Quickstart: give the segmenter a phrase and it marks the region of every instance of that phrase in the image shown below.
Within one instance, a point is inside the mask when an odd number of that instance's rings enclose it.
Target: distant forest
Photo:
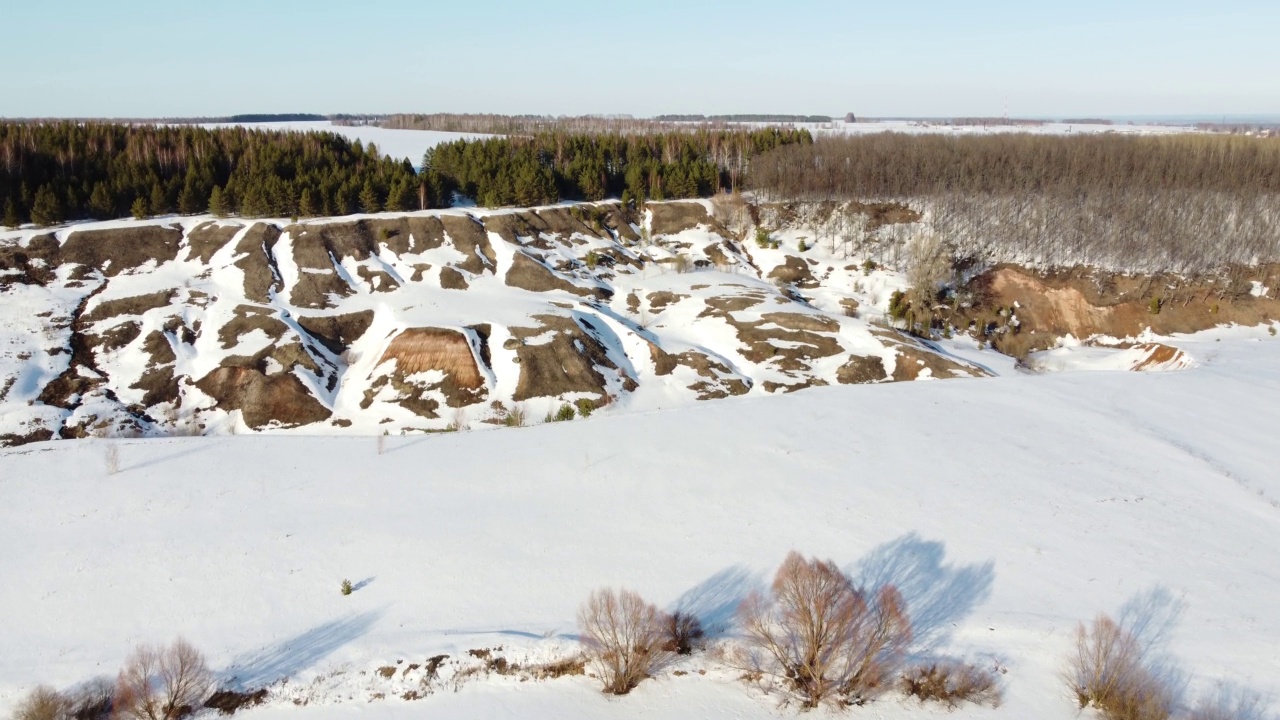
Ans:
[[[493,138],[445,144],[427,153],[421,173],[408,162],[387,159],[374,147],[327,132],[298,133],[237,128],[209,129],[190,126],[153,126],[63,122],[59,123],[0,123],[0,203],[5,227],[15,227],[28,222],[47,227],[68,220],[206,213],[255,217],[328,216],[449,206],[455,191],[487,206],[544,204],[566,199],[620,198],[639,200],[705,196],[740,185],[752,156],[786,145],[813,142],[806,130],[702,131],[647,135],[545,133],[531,137]]]
[[[653,119],[663,122],[695,122],[768,123],[827,123],[833,120],[831,116],[815,115],[759,114],[701,115],[697,114],[684,115],[675,114],[659,115]]]
[[[3,206],[3,224],[11,227],[27,221],[46,226],[73,219],[109,219],[131,214],[139,218],[176,212],[275,217],[346,214],[359,210],[417,208],[422,187],[410,162],[385,159],[376,149],[331,133],[267,132],[242,128],[206,129],[189,126],[144,126],[64,122],[51,124],[0,123],[0,202]]]
[[[1005,134],[974,136],[884,134],[824,139],[812,144],[781,147],[753,160],[749,186],[766,198],[819,201],[896,200],[927,208],[932,228],[950,240],[984,248],[996,259],[1012,261],[1029,258],[1053,264],[1100,263],[1132,270],[1200,271],[1223,265],[1280,261],[1280,139],[1216,135],[1172,135],[1166,136]]]
[[[436,114],[396,114],[382,119],[380,125],[385,128],[502,135],[534,135],[542,133],[601,134],[646,134],[706,130],[733,130],[732,123],[747,122],[782,124],[805,122],[830,122],[832,118],[823,116],[779,115],[729,115],[713,116],[691,115],[666,115],[655,118],[641,118],[599,115],[568,116],[473,114],[440,113]]]
[[[769,128],[750,131],[703,130],[657,134],[586,134],[544,133],[531,137],[494,138],[443,144],[426,153],[423,170],[448,190],[455,190],[486,206],[543,204],[563,199],[599,200],[608,197],[621,197],[623,202],[701,197],[738,187],[753,156],[787,145],[806,145],[813,142],[809,131]]]

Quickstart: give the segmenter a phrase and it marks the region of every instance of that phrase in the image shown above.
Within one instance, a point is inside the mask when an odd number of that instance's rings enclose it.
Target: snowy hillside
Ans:
[[[1075,702],[1057,678],[1074,624],[1102,612],[1146,622],[1164,652],[1190,677],[1190,697],[1220,683],[1280,695],[1280,617],[1273,608],[1280,591],[1280,482],[1275,471],[1276,397],[1280,397],[1280,343],[1263,329],[1234,329],[1169,340],[1198,363],[1183,372],[1020,374],[966,381],[819,388],[506,431],[388,438],[381,454],[376,439],[261,436],[46,442],[0,452],[0,716],[38,681],[64,689],[116,671],[133,644],[184,636],[206,652],[228,688],[270,687],[265,707],[247,711],[249,720],[316,720],[395,717],[635,718],[795,717],[703,653],[667,669],[626,697],[609,699],[586,676],[527,681],[493,672],[454,682],[480,649],[521,664],[574,652],[576,606],[599,585],[627,585],[663,607],[700,614],[719,644],[735,641],[732,608],[793,549],[829,558],[867,582],[897,581],[916,623],[915,657],[956,656],[999,669],[1005,700],[998,709],[963,706],[952,714],[893,696],[847,712],[848,718],[1077,718]],[[424,663],[447,653],[438,681],[424,682]],[[671,283],[695,282],[696,274],[658,276]],[[337,591],[344,577],[357,587],[347,598]],[[109,449],[118,452],[118,472],[108,474]]]
[[[989,371],[878,323],[905,279],[829,243],[819,247],[799,229],[780,230],[765,247],[741,242],[715,218],[708,202],[653,203],[643,215],[613,203],[505,211],[434,211],[289,223],[194,217],[84,224],[58,230],[0,234],[0,291],[7,321],[0,329],[0,439],[13,443],[59,437],[197,434],[296,429],[307,434],[379,434],[495,427],[523,414],[530,423],[559,412],[616,414],[740,395],[774,394],[823,385],[980,376]]]

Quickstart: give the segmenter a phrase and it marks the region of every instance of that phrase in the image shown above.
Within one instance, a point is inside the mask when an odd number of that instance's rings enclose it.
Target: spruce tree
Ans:
[[[48,226],[58,224],[63,218],[61,205],[51,186],[41,185],[36,192],[31,206],[31,218],[33,223],[42,226]]]
[[[209,211],[214,215],[218,217],[225,217],[231,214],[229,204],[221,186],[214,186],[209,198],[208,207]]]
[[[4,213],[2,222],[4,226],[13,229],[19,228],[20,220],[18,215],[16,203],[11,197],[6,199]]]
[[[360,193],[359,197],[359,201],[361,208],[364,213],[377,213],[381,210],[377,192],[370,181],[366,181],[364,187]]]
[[[109,219],[115,217],[116,213],[115,206],[115,200],[109,188],[105,182],[98,182],[94,186],[89,199],[89,206],[90,216],[96,219]]]
[[[148,201],[143,196],[138,196],[131,205],[131,212],[133,217],[138,220],[147,219],[150,215]]]
[[[168,203],[167,196],[162,185],[158,181],[152,184],[149,199],[148,206],[152,214],[158,215],[165,213],[168,209]]]
[[[320,214],[321,210],[316,199],[315,194],[310,188],[304,188],[301,193],[298,204],[298,215],[305,217],[312,217]]]

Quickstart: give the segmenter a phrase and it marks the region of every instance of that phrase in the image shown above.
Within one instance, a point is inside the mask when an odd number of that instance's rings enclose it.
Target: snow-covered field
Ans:
[[[1140,124],[1074,124],[1050,123],[1043,125],[1004,125],[980,126],[953,125],[943,121],[876,120],[856,123],[800,123],[795,126],[807,128],[816,135],[859,135],[892,132],[915,134],[976,135],[1015,132],[1056,135],[1105,133],[1155,135],[1199,132],[1192,126]],[[319,131],[333,132],[364,143],[374,142],[386,156],[409,159],[416,165],[420,163],[426,150],[440,144],[461,139],[473,139],[487,137],[479,134],[413,130],[388,129],[371,126],[339,126],[326,121],[300,121],[294,122],[237,124],[244,127],[267,130],[280,130],[300,132]],[[224,124],[208,124],[202,126],[213,128],[235,126]]]
[[[1190,369],[1165,373],[1075,372],[1031,375],[991,362],[999,378],[818,388],[792,395],[753,397],[518,429],[387,439],[382,455],[374,438],[276,436],[53,442],[0,452],[0,716],[38,681],[64,688],[115,671],[135,643],[185,637],[205,651],[226,682],[243,688],[275,683],[267,707],[249,712],[250,720],[340,720],[377,717],[676,718],[793,716],[702,654],[642,685],[628,698],[606,699],[588,677],[528,682],[496,675],[409,702],[398,697],[419,681],[407,668],[435,655],[501,646],[513,662],[572,651],[576,605],[595,587],[630,586],[663,607],[691,609],[732,642],[732,608],[746,592],[764,582],[791,548],[830,559],[872,583],[892,578],[904,590],[917,628],[916,656],[953,655],[1003,669],[1005,703],[997,709],[962,707],[954,718],[1076,718],[1079,712],[1056,676],[1074,624],[1102,611],[1148,621],[1197,694],[1222,682],[1280,695],[1280,482],[1274,454],[1280,392],[1280,343],[1264,329],[1235,328],[1168,340],[1195,361]],[[900,718],[947,715],[892,696],[849,713],[849,717]],[[109,447],[119,450],[119,472],[109,476],[105,460]],[[347,598],[337,590],[345,577],[358,586]]]
[[[365,144],[374,143],[384,155],[398,159],[408,159],[416,166],[420,164],[426,150],[441,144],[462,139],[473,139],[487,137],[480,134],[388,129],[371,126],[349,126],[335,125],[328,121],[297,121],[293,122],[263,123],[207,124],[200,126],[210,128],[245,127],[252,129],[297,132],[331,132]]]

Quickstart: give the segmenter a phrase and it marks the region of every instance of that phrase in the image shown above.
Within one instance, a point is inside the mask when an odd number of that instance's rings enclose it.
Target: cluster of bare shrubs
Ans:
[[[47,686],[38,686],[20,702],[14,714],[14,720],[178,720],[199,709],[213,687],[213,677],[202,654],[185,640],[179,639],[167,646],[142,645],[136,648],[126,661],[113,686],[109,681],[95,681],[71,693],[61,693]]]
[[[1280,141],[1223,136],[1138,137],[1114,135],[1063,137],[1015,134],[963,137],[882,134],[856,137],[822,138],[812,144],[781,147],[753,160],[749,184],[764,197],[791,200],[895,199],[926,211],[934,230],[993,261],[1027,262],[1046,265],[1091,264],[1117,270],[1204,272],[1229,264],[1250,264],[1280,259],[1280,176],[1273,171],[1280,162]]]
[[[923,702],[938,702],[952,710],[965,702],[996,707],[1002,700],[996,671],[956,660],[942,660],[922,664],[908,669],[902,676],[902,688],[904,693]]]
[[[952,708],[963,702],[997,705],[1001,697],[996,673],[955,661],[935,662],[904,671],[904,663],[913,634],[905,600],[897,589],[889,585],[872,592],[859,588],[832,562],[806,558],[793,551],[779,568],[769,591],[752,594],[738,608],[738,620],[745,643],[721,649],[718,654],[729,666],[744,672],[743,678],[780,690],[807,709],[826,704],[838,706],[860,705],[895,687],[923,701],[943,703]],[[607,693],[625,695],[678,655],[689,655],[702,646],[704,632],[696,616],[684,612],[664,613],[632,591],[599,590],[592,594],[579,611],[579,626],[587,660]]]

